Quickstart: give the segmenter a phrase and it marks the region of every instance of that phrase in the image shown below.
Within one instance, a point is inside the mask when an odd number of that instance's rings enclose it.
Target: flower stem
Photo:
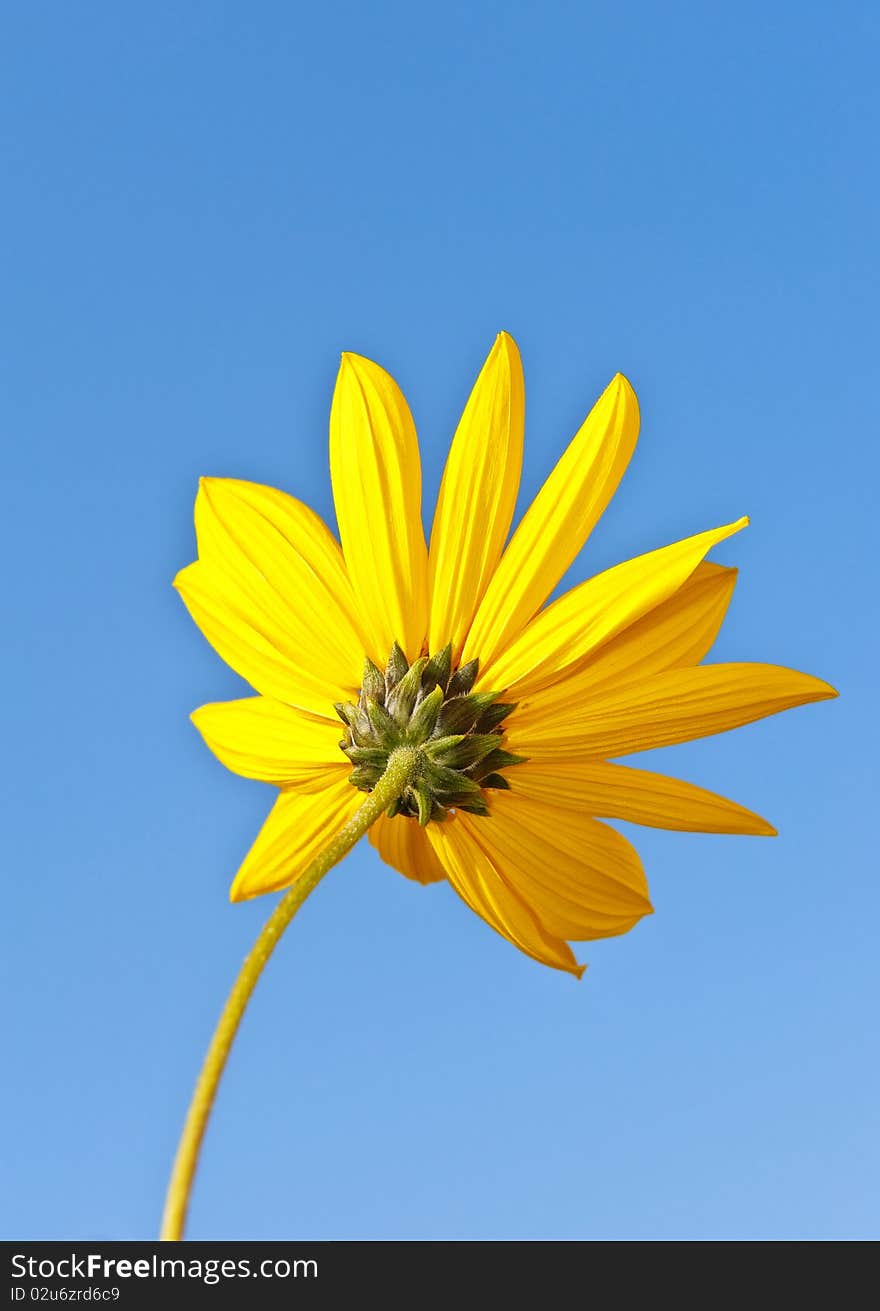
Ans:
[[[415,773],[419,760],[418,750],[402,746],[391,754],[385,771],[359,809],[301,875],[276,906],[243,964],[219,1019],[193,1093],[170,1178],[160,1236],[161,1240],[176,1241],[182,1239],[189,1199],[202,1142],[222,1074],[242,1017],[261,973],[285,929],[297,911],[325,874],[345,856],[372,824],[403,791]]]

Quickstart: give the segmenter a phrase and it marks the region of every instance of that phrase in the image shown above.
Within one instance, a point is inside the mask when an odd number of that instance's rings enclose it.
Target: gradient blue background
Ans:
[[[620,494],[569,576],[576,581],[616,560],[749,512],[754,526],[714,554],[742,572],[717,657],[789,663],[834,681],[842,698],[642,760],[751,804],[780,827],[777,841],[636,831],[658,912],[628,937],[582,948],[591,967],[581,985],[518,956],[443,888],[419,889],[358,849],[311,900],[263,979],[223,1084],[192,1209],[192,1238],[844,1238],[877,1235],[876,872],[875,784],[877,403],[871,382],[877,356],[877,6],[866,4],[451,3],[446,6],[78,2],[3,5],[2,293],[4,642],[3,997],[5,1024],[3,1237],[151,1237],[188,1094],[223,994],[271,904],[228,905],[227,886],[274,794],[223,771],[186,718],[194,705],[243,692],[191,623],[169,583],[194,552],[191,511],[199,474],[232,475],[283,486],[331,517],[325,423],[340,349],[379,359],[405,387],[421,432],[428,518],[454,422],[497,329],[510,330],[525,356],[528,408],[523,507],[614,370],[631,377],[643,403],[643,438]]]

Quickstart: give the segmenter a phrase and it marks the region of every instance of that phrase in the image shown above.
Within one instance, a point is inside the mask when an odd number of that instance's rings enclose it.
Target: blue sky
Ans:
[[[2,14],[3,364],[5,643],[3,1002],[8,1063],[0,1094],[7,1181],[0,1193],[0,1231],[6,1238],[147,1238],[156,1232],[166,1176],[192,1082],[220,1002],[270,903],[229,906],[226,889],[274,794],[223,771],[186,718],[194,705],[243,693],[188,619],[170,580],[194,555],[191,507],[199,474],[238,476],[283,487],[331,517],[325,426],[339,351],[351,348],[383,362],[406,390],[422,437],[428,517],[454,422],[496,331],[517,337],[527,373],[527,440],[522,509],[611,374],[625,371],[641,396],[643,433],[630,473],[569,579],[748,512],[753,526],[714,553],[742,571],[716,658],[784,663],[832,680],[841,698],[642,760],[753,806],[781,829],[775,841],[636,831],[657,913],[625,938],[581,948],[590,966],[582,984],[534,965],[494,935],[444,888],[418,889],[360,848],[319,888],[267,971],[236,1047],[208,1137],[189,1230],[193,1238],[848,1238],[877,1236],[875,747],[877,400],[876,5],[522,4],[102,4],[8,4]]]

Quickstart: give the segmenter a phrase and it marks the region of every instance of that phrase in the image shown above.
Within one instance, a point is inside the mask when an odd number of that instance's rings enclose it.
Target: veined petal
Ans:
[[[426,832],[452,886],[465,903],[497,932],[530,957],[544,964],[581,976],[585,967],[578,965],[567,943],[545,930],[532,910],[508,882],[496,865],[461,822],[461,815],[447,822],[429,825]]]
[[[351,699],[359,685],[359,675],[334,683],[330,677],[314,669],[312,656],[290,636],[290,631],[278,618],[253,603],[245,588],[227,574],[221,573],[206,561],[197,561],[179,572],[173,582],[197,626],[221,657],[259,692],[315,714],[331,718],[335,701]]]
[[[378,852],[383,861],[410,879],[426,884],[444,880],[446,875],[423,829],[416,819],[400,815],[390,819],[384,813],[372,826],[368,833],[369,840]]]
[[[322,849],[354,814],[364,799],[348,781],[350,769],[342,764],[325,787],[312,791],[282,791],[236,876],[230,891],[230,899],[235,902],[280,889],[293,883]]]
[[[821,680],[792,670],[762,663],[705,665],[670,671],[595,698],[586,696],[562,718],[544,710],[537,696],[528,710],[515,710],[510,717],[506,748],[533,758],[614,757],[673,744],[719,733],[795,706],[834,697],[837,691]]]
[[[671,777],[604,761],[528,760],[509,773],[511,796],[527,798],[577,813],[620,820],[663,829],[681,831],[772,836],[777,832],[766,820],[734,802],[697,786]]]
[[[452,640],[454,662],[458,659],[465,638],[503,550],[512,519],[520,480],[524,425],[524,383],[519,352],[512,338],[501,332],[481,370],[456,430],[444,471],[432,529],[428,566],[431,603],[429,650],[439,650]]]
[[[322,520],[308,506],[273,488],[235,479],[201,478],[195,509],[195,525],[200,559],[223,577],[231,595],[267,618],[295,651],[297,662],[319,677],[344,686],[361,674],[364,638],[357,623],[354,597],[339,546]]]
[[[672,668],[695,665],[705,658],[714,643],[732,598],[738,570],[703,560],[676,592],[594,652],[575,670],[584,682],[588,682],[593,692],[615,689]],[[551,690],[545,687],[541,695]]]
[[[463,814],[460,820],[552,934],[576,941],[623,934],[652,909],[641,862],[634,848],[621,834],[583,813],[531,799],[522,792],[492,794],[489,820],[479,820]]]
[[[359,683],[363,644],[353,617],[354,601],[339,547],[321,520],[307,507],[274,489],[236,480],[201,479],[194,515],[201,559],[179,573],[174,582],[196,623],[221,656],[259,691],[315,713],[331,716],[333,701],[350,695]]]
[[[272,698],[254,697],[238,700],[204,705],[192,713],[191,718],[211,750],[228,769],[246,777],[278,785],[293,784],[302,787],[326,787],[329,772],[331,782],[340,767],[349,767],[339,748],[341,724],[314,718]]]
[[[694,571],[707,552],[715,545],[748,525],[747,517],[735,522],[691,537],[617,565],[570,590],[542,612],[526,628],[495,660],[480,668],[480,685],[505,688],[517,700],[555,681],[563,673],[580,665],[585,657],[673,595]]]
[[[564,716],[582,706],[587,696],[605,695],[669,669],[694,665],[704,658],[714,642],[729,605],[738,571],[704,561],[673,595],[572,667],[557,681],[518,699],[522,712],[527,713],[535,703],[542,717]]]
[[[333,493],[344,554],[364,628],[368,630],[368,655],[382,667],[395,640],[412,660],[420,654],[427,632],[427,552],[421,518],[421,469],[416,433],[410,410],[396,382],[374,362],[348,352],[342,358],[333,399],[330,421],[330,462]]]
[[[637,439],[639,423],[638,403],[629,382],[619,373],[609,384],[528,509],[502,557],[480,605],[464,647],[463,660],[478,658],[485,667],[515,638],[543,604],[582,547],[614,493],[627,466]]]

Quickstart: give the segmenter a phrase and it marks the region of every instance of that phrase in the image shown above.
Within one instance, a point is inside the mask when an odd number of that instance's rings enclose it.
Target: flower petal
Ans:
[[[202,478],[195,506],[195,521],[199,558],[242,578],[245,586],[254,586],[254,573],[260,574],[275,594],[274,599],[297,613],[305,606],[329,607],[334,619],[333,630],[324,635],[324,643],[338,652],[346,667],[354,656],[362,656],[363,638],[359,630],[354,595],[339,545],[321,518],[305,504],[275,488],[238,479]],[[314,659],[323,668],[325,658],[323,652]]]
[[[431,823],[425,831],[456,892],[468,906],[497,932],[530,957],[544,964],[581,976],[585,967],[578,965],[567,943],[545,931],[532,910],[508,882],[494,860],[490,858],[462,823],[460,815],[441,824]]]
[[[517,700],[558,679],[561,674],[581,664],[589,654],[676,593],[713,546],[745,527],[749,520],[742,518],[737,522],[693,536],[620,564],[576,586],[540,613],[496,660],[480,667],[480,686],[507,689]]]
[[[675,593],[588,656],[575,670],[593,691],[617,689],[668,669],[695,665],[705,658],[715,641],[732,597],[738,573],[736,569],[703,561]],[[551,689],[543,689],[542,696]]]
[[[628,381],[619,373],[609,384],[528,509],[511,540],[485,593],[464,646],[463,660],[478,658],[485,666],[513,640],[543,604],[582,547],[612,497],[627,466],[638,436],[639,416],[637,399]]]
[[[421,518],[421,470],[416,430],[407,404],[396,382],[376,364],[355,354],[343,354],[330,416],[330,464],[334,500],[345,559],[368,640],[368,653],[382,668],[396,639],[411,660],[420,654],[427,632],[427,552]]]
[[[524,384],[519,353],[513,338],[501,332],[481,370],[456,430],[444,471],[432,529],[428,566],[431,603],[429,650],[440,650],[451,640],[453,644],[453,660],[457,662],[465,638],[503,550],[514,511],[521,471],[524,421]]]
[[[585,695],[563,718],[553,711],[545,712],[537,697],[528,709],[511,712],[506,748],[530,757],[613,757],[669,745],[719,733],[799,705],[834,697],[838,693],[824,681],[786,668],[756,663],[706,665],[669,671],[622,689],[594,698]]]
[[[634,848],[621,834],[583,813],[534,800],[523,793],[501,792],[492,796],[488,821],[461,815],[461,822],[533,910],[549,933],[577,941],[623,934],[652,909],[641,862]]]
[[[241,588],[206,562],[197,561],[179,572],[174,582],[191,616],[205,637],[224,660],[259,692],[315,714],[330,718],[334,701],[352,699],[360,680],[336,684],[312,671],[307,651],[291,642],[286,629],[247,599]]]
[[[236,876],[230,891],[230,900],[237,902],[280,889],[293,883],[340,828],[350,820],[364,799],[348,781],[350,769],[343,764],[331,776],[328,770],[328,785],[313,791],[282,791]]]
[[[613,692],[669,669],[697,664],[710,650],[726,613],[736,581],[737,571],[704,561],[674,594],[567,671],[559,680],[533,693],[518,698],[518,704],[524,714],[536,703],[541,715],[546,718],[553,714],[563,717],[582,706],[586,698]]]
[[[526,798],[583,814],[620,820],[663,829],[681,831],[772,836],[777,832],[766,820],[734,802],[697,786],[671,777],[604,761],[528,760],[508,773],[511,796]]]
[[[194,509],[200,561],[179,573],[174,582],[198,625],[222,656],[259,691],[330,717],[333,703],[359,686],[364,642],[354,618],[354,599],[339,547],[321,520],[306,506],[277,490],[237,480],[202,478]]]
[[[342,725],[326,720],[313,718],[279,701],[264,696],[207,704],[194,711],[191,717],[208,746],[226,767],[242,776],[278,785],[295,784],[300,787],[325,786],[328,768],[334,778],[339,766],[347,767],[339,747]]]
[[[372,826],[368,833],[369,840],[378,852],[383,861],[407,877],[425,885],[444,880],[446,876],[445,870],[437,858],[424,830],[415,819],[400,815],[389,819],[384,813]]]

